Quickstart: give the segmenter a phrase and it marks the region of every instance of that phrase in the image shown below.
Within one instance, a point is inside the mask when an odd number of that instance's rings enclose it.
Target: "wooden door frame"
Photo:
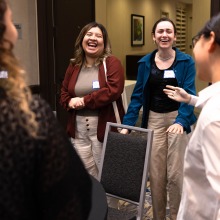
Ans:
[[[52,12],[53,14],[52,5],[53,0],[37,0],[38,24],[38,34],[39,56],[39,63],[40,85],[40,93],[41,97],[42,97],[48,101],[53,110],[55,110],[55,80],[54,82],[55,72],[53,54],[51,54],[51,51],[54,51],[52,42],[51,44],[51,39],[53,39],[53,24],[52,17],[53,19]]]
[[[40,96],[44,98],[50,105],[53,110],[56,110],[56,93],[58,89],[55,80],[55,62],[53,40],[55,29],[53,22],[53,0],[36,0],[37,4],[37,14],[38,28],[38,32],[39,66],[39,72],[40,84],[38,89]],[[94,8],[90,9],[94,12],[93,16],[95,19],[95,0],[93,0]]]

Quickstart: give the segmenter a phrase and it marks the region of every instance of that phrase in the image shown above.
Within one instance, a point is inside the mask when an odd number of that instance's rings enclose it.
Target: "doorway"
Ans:
[[[56,113],[58,119],[63,126],[66,127],[67,117],[67,113],[59,104],[60,88],[70,59],[73,55],[75,41],[82,27],[88,23],[95,20],[95,0],[82,0],[78,1],[68,0],[37,0],[38,22],[39,53],[40,82],[40,95],[47,100],[52,108]]]

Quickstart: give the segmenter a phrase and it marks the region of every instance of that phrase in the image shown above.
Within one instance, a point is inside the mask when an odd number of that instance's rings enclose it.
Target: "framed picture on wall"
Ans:
[[[145,33],[144,26],[144,16],[141,15],[131,14],[131,46],[143,46],[144,44],[144,31]]]

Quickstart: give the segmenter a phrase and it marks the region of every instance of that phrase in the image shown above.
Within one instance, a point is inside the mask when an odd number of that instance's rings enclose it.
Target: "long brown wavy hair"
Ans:
[[[19,124],[24,128],[25,128],[30,135],[35,136],[37,135],[38,125],[35,119],[35,115],[33,111],[31,111],[30,106],[30,101],[32,100],[32,96],[30,91],[26,83],[25,78],[26,73],[19,63],[13,52],[13,44],[4,38],[4,35],[6,30],[6,26],[4,20],[5,14],[9,7],[9,6],[6,0],[0,0],[0,71],[7,71],[8,75],[8,78],[0,78],[0,89],[3,90],[6,96],[11,102],[16,110],[15,113]],[[5,47],[6,41],[11,47]]]
[[[91,22],[84,26],[80,32],[76,40],[75,45],[74,55],[71,61],[73,64],[81,66],[83,64],[85,57],[85,53],[82,46],[82,42],[84,38],[84,37],[89,30],[94,27],[98,27],[101,31],[103,36],[104,46],[104,50],[100,57],[97,59],[96,64],[96,65],[100,64],[103,60],[105,58],[111,55],[112,52],[111,47],[110,41],[108,35],[106,28],[101,24],[96,22]]]

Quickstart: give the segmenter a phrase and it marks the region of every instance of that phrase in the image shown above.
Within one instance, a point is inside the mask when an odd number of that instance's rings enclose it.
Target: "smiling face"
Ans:
[[[84,50],[86,56],[94,58],[100,57],[99,56],[103,53],[104,49],[104,43],[102,31],[98,27],[94,27],[90,29],[85,35],[82,42],[82,46]]]
[[[174,28],[172,23],[168,21],[162,21],[158,23],[156,29],[155,28],[155,33],[153,35],[153,39],[159,48],[168,48],[172,47],[173,43],[176,39],[176,36],[174,32]]]

